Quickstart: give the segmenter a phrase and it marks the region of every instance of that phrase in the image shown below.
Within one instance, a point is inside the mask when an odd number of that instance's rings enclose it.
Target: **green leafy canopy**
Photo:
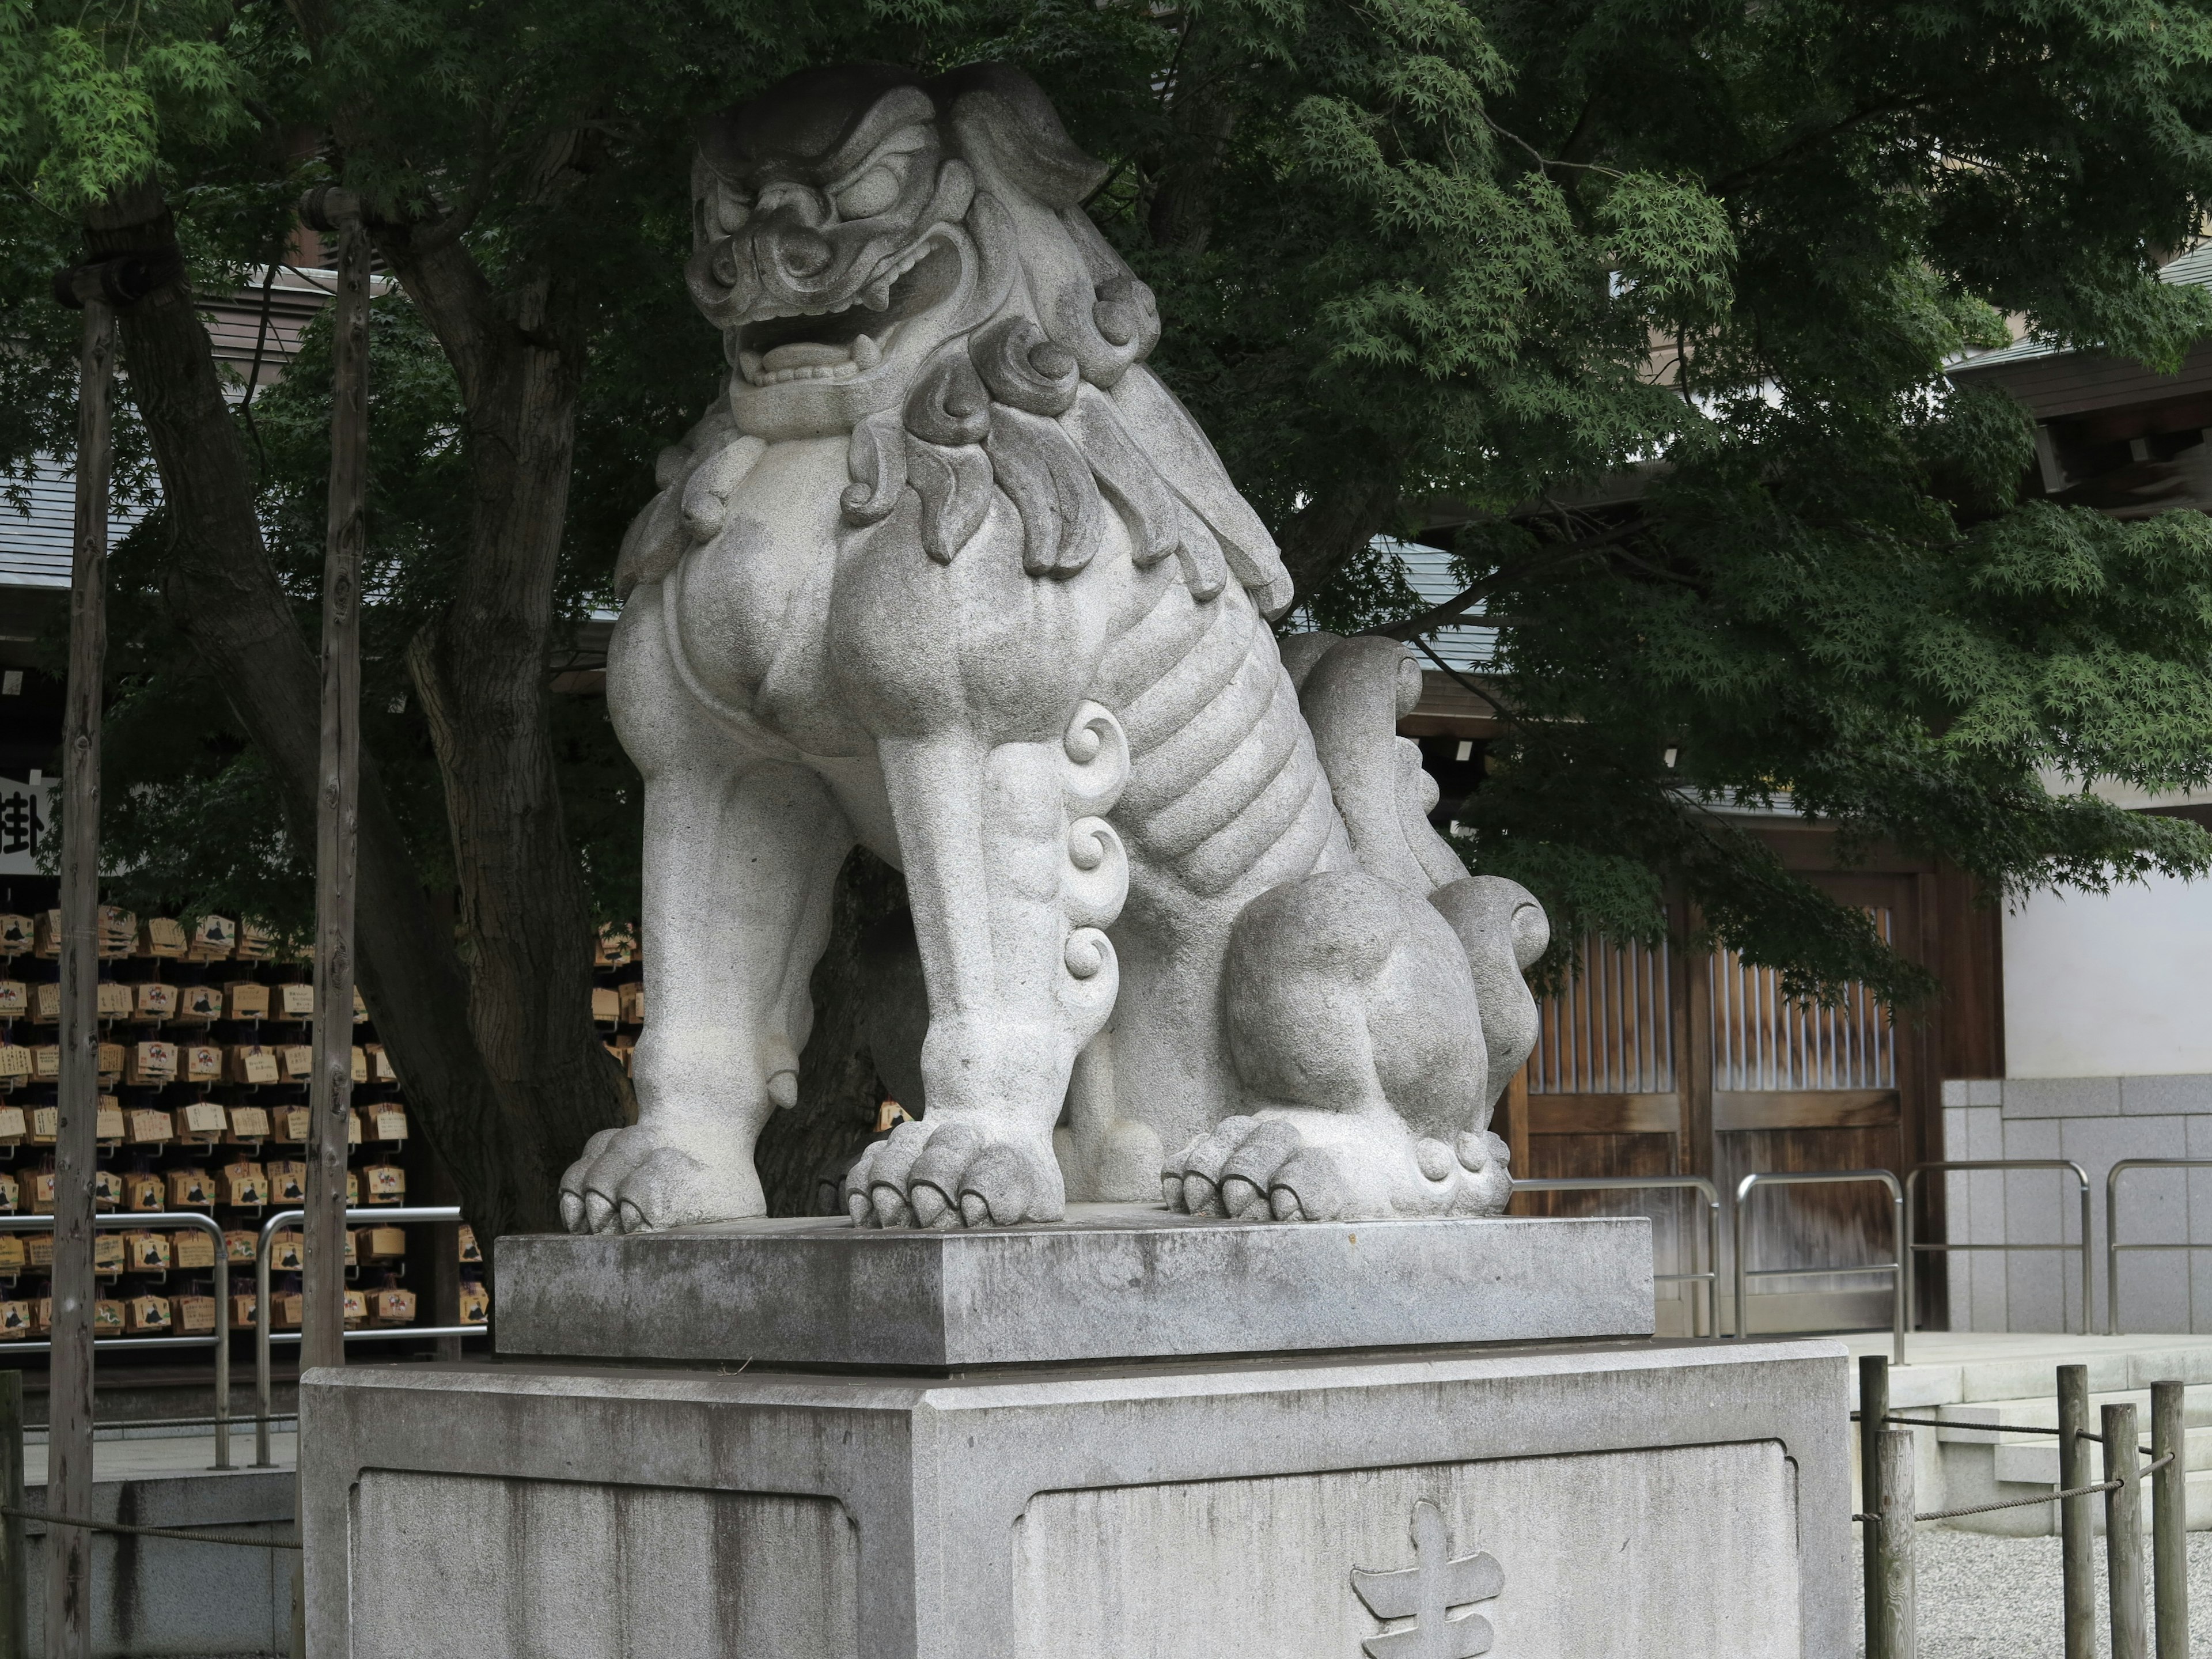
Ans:
[[[695,118],[803,64],[868,56],[933,68],[1001,56],[1027,66],[1110,173],[1091,211],[1161,299],[1166,329],[1156,361],[1283,541],[1315,618],[1338,628],[1391,623],[1421,608],[1375,535],[1443,538],[1500,635],[1492,776],[1457,812],[1473,860],[1527,880],[1553,909],[1559,936],[1654,937],[1673,895],[1693,901],[1715,933],[1815,993],[1856,976],[1900,998],[1926,988],[1864,922],[1788,872],[1717,807],[1788,795],[1861,848],[1890,842],[1975,872],[1994,893],[2212,869],[2212,844],[2191,824],[2118,811],[2078,789],[2087,778],[2167,789],[2212,781],[2212,534],[2195,514],[2124,525],[2018,495],[2031,459],[2023,414],[2003,398],[1948,390],[1944,362],[2019,325],[2171,368],[2212,326],[2212,295],[2157,282],[2155,264],[2196,236],[2212,185],[2212,4],[2089,0],[1660,3],[1660,0],[915,0],[909,4],[470,0],[0,8],[0,459],[66,447],[67,337],[41,296],[75,211],[151,168],[167,191],[204,288],[231,283],[282,244],[299,185],[331,175],[460,237],[513,316],[556,302],[587,340],[557,614],[603,605],[620,527],[650,492],[652,456],[696,418],[721,367],[682,289],[688,144]],[[471,511],[457,358],[394,295],[378,311],[373,535],[382,611],[371,630],[376,747],[434,883],[450,854],[419,714],[400,703],[407,640],[445,601]],[[250,759],[161,612],[159,517],[123,562],[141,609],[109,799],[155,786],[121,832],[143,854],[252,799]],[[263,518],[291,590],[310,605],[321,531],[319,345],[255,408]],[[571,732],[565,811],[616,912],[634,878],[634,778],[587,721]],[[169,892],[299,890],[298,851],[241,834],[159,866]],[[1600,486],[1634,473],[1650,485],[1632,513]],[[330,26],[311,58],[300,18]]]

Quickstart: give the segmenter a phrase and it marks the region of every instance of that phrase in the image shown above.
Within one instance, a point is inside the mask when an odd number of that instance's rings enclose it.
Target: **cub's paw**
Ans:
[[[1512,1190],[1504,1143],[1486,1131],[1461,1133],[1453,1146],[1431,1138],[1416,1138],[1396,1117],[1276,1109],[1257,1116],[1231,1116],[1194,1140],[1162,1171],[1162,1194],[1171,1212],[1255,1221],[1343,1220],[1422,1216],[1488,1216],[1502,1211]]]
[[[636,1232],[765,1214],[765,1200],[748,1150],[724,1146],[713,1138],[678,1139],[641,1124],[599,1132],[587,1142],[582,1157],[565,1173],[561,1184],[560,1209],[563,1224],[574,1233]]]
[[[1000,1137],[985,1127],[960,1120],[924,1121],[899,1125],[889,1139],[869,1148],[848,1174],[843,1188],[844,1207],[856,1226],[949,1230],[1061,1220],[1065,1212],[1065,1185],[1049,1139]]]

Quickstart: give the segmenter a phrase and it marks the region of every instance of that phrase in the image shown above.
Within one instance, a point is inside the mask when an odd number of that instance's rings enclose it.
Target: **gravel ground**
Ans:
[[[1918,1659],[2063,1659],[2059,1540],[2056,1536],[2013,1540],[1936,1528],[1919,1533],[1916,1546]],[[2212,1533],[2195,1532],[2188,1535],[2191,1617],[2191,1659],[2212,1659]],[[2097,1540],[2098,1654],[2108,1653],[2109,1629],[2105,1605],[2103,1540]],[[2147,1605],[2147,1635],[2154,1629]]]

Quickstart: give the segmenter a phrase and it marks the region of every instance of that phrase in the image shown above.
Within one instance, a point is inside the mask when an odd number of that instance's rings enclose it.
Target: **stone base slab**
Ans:
[[[1067,1369],[940,1380],[509,1363],[313,1372],[301,1389],[310,1650],[366,1659],[1382,1659],[1492,1651],[1520,1659],[1680,1653],[1705,1659],[1845,1659],[1851,1639],[1846,1350],[1834,1341],[1598,1346]]]
[[[955,1370],[968,1366],[1647,1336],[1655,1326],[1650,1222],[1644,1218],[1435,1219],[1283,1224],[1175,1216],[1159,1206],[1075,1204],[1061,1224],[941,1232],[858,1229],[841,1218],[762,1219],[631,1235],[509,1237],[498,1242],[497,1342],[503,1354],[709,1363]]]

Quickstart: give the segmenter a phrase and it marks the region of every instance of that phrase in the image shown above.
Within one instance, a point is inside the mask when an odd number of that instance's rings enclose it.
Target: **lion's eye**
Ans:
[[[841,218],[848,219],[867,218],[884,212],[896,202],[902,190],[902,180],[897,172],[889,164],[879,164],[871,167],[853,182],[836,192],[835,198]]]

